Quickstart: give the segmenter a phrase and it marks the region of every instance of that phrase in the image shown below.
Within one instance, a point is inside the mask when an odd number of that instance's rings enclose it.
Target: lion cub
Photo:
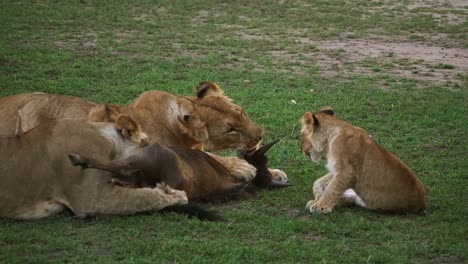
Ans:
[[[301,151],[313,161],[318,162],[322,157],[326,157],[328,173],[314,182],[313,189],[315,200],[310,200],[306,206],[311,212],[330,213],[336,205],[355,204],[372,210],[376,210],[399,213],[408,212],[417,212],[425,209],[425,192],[422,184],[408,166],[401,161],[398,157],[376,144],[370,137],[366,131],[334,116],[334,111],[329,107],[325,107],[315,114],[305,113],[301,119],[302,128],[301,133]]]

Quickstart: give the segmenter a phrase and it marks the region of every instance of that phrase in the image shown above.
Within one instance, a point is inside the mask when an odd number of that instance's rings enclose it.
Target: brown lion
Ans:
[[[426,208],[424,187],[408,166],[392,153],[377,145],[370,137],[366,131],[347,122],[335,116],[333,110],[329,107],[324,107],[318,112],[313,114],[306,112],[301,119],[302,127],[301,134],[302,138],[301,151],[313,161],[317,162],[325,156],[329,173],[315,181],[313,187],[314,200],[310,200],[305,207],[311,212],[330,213],[336,205],[344,205],[355,204],[369,209],[390,212],[418,212]]]
[[[257,149],[264,136],[264,130],[249,119],[243,108],[233,103],[231,99],[225,96],[222,90],[217,84],[209,82],[201,82],[196,89],[196,96],[176,96],[163,91],[152,90],[143,93],[128,106],[111,105],[99,104],[79,98],[41,93],[18,94],[0,99],[0,136],[20,136],[38,125],[45,119],[73,119],[85,121],[103,122],[107,121],[114,122],[117,115],[124,114],[130,116],[139,123],[151,142],[155,142],[168,147],[182,147],[215,150],[232,149],[252,151]],[[215,159],[228,169],[231,174],[245,181],[253,180],[257,169],[244,160],[236,157],[222,157],[210,154]],[[287,181],[287,176],[283,171],[270,169],[273,178],[278,181]]]

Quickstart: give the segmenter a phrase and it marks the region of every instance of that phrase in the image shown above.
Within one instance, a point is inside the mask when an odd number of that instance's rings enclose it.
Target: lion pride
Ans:
[[[144,92],[128,106],[108,105],[99,104],[80,98],[40,93],[19,94],[0,99],[0,136],[19,136],[40,124],[43,119],[72,119],[99,122],[107,121],[114,122],[117,115],[122,114],[129,115],[139,123],[151,142],[155,142],[168,147],[206,148],[212,150],[232,149],[253,151],[257,149],[264,135],[263,129],[249,119],[243,108],[233,103],[231,99],[224,95],[223,91],[217,84],[209,82],[201,82],[196,89],[196,97],[186,96],[177,96],[163,91],[153,90]],[[231,174],[247,181],[251,180],[256,174],[256,168],[245,161],[236,157],[211,156],[228,169]],[[287,176],[283,171],[270,169],[273,179],[280,181],[287,181]]]
[[[336,205],[355,204],[370,209],[391,212],[417,212],[425,209],[425,193],[423,185],[407,165],[402,162],[397,156],[381,147],[374,142],[366,131],[347,122],[335,116],[333,109],[326,107],[313,114],[306,112],[301,119],[302,126],[301,133],[302,138],[301,151],[314,162],[318,162],[321,158],[325,157],[327,161],[327,168],[329,173],[315,181],[313,187],[314,200],[310,200],[306,206],[311,212],[330,213]]]

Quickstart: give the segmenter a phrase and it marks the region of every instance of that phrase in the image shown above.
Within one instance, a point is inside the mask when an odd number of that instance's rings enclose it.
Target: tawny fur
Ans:
[[[301,119],[302,127],[301,134],[302,138],[301,151],[313,161],[316,162],[326,157],[329,173],[315,182],[313,190],[315,199],[308,202],[307,207],[311,212],[330,213],[336,205],[347,204],[357,204],[373,210],[402,213],[407,212],[418,212],[425,209],[425,193],[423,185],[407,165],[402,162],[397,156],[379,146],[371,139],[366,131],[347,122],[335,116],[331,107],[325,107],[315,114],[305,113]]]
[[[68,153],[76,151],[99,159],[108,160],[123,156],[135,149],[139,148],[146,136],[135,126],[126,127],[127,122],[120,123],[120,133],[114,124],[106,123],[88,123],[74,119],[53,120],[42,117],[41,122],[19,136],[7,137],[0,137],[0,155],[1,159],[0,174],[0,216],[21,219],[32,219],[43,218],[68,208],[78,217],[90,215],[132,214],[140,212],[155,211],[171,205],[184,204],[188,202],[185,192],[174,190],[166,186],[160,186],[153,188],[132,189],[119,187],[111,183],[111,173],[95,170],[84,171],[71,165],[68,159]],[[121,133],[124,129],[128,135],[127,139]],[[125,119],[121,116],[117,119],[121,121]]]
[[[74,119],[84,121],[88,120],[98,122],[116,122],[115,118],[120,114],[130,115],[141,126],[143,131],[147,134],[150,142],[156,142],[169,147],[183,147],[212,150],[233,149],[250,149],[258,146],[265,132],[248,118],[244,110],[223,94],[221,89],[216,83],[202,82],[197,87],[195,97],[173,95],[163,91],[152,90],[143,93],[128,106],[108,105],[98,104],[79,98],[39,93],[23,94],[0,98],[0,136],[19,136],[38,125],[44,119]],[[250,180],[254,177],[256,172],[255,168],[243,160],[235,157],[223,157],[210,154],[215,159],[226,167],[233,175],[245,180]],[[274,178],[280,180],[287,181],[287,177],[284,172],[277,170],[271,170]]]

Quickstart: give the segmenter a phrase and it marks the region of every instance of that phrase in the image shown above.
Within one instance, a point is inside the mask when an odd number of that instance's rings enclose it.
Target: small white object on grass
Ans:
[[[293,98],[291,101],[292,104],[297,104],[297,103]]]

